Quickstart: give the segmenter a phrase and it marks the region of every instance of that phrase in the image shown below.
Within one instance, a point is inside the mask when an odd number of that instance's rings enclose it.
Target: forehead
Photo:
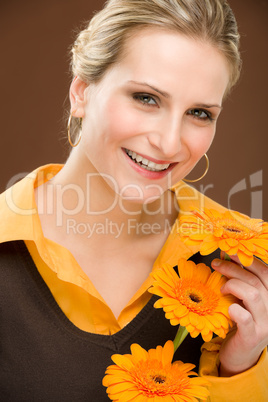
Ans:
[[[178,92],[185,95],[194,92],[198,96],[202,94],[206,94],[211,97],[222,97],[229,82],[229,65],[224,55],[217,49],[209,43],[198,39],[194,39],[173,31],[156,28],[144,28],[139,32],[134,34],[126,40],[123,53],[120,59],[112,68],[106,76],[110,81],[113,80],[114,84],[129,80],[136,81],[149,82],[174,95]]]

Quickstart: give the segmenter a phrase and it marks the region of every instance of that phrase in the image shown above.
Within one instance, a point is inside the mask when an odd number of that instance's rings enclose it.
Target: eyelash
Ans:
[[[206,110],[197,108],[194,108],[190,110],[186,113],[188,114],[192,116],[193,116],[193,118],[203,121],[210,120],[208,121],[212,121],[216,120],[212,118],[212,114]],[[201,112],[205,114],[206,116],[207,117],[202,117],[194,115],[192,112]]]
[[[144,106],[153,107],[158,106],[158,104],[154,97],[152,95],[144,93],[135,93],[133,96],[133,97],[136,101],[141,102]],[[153,100],[154,102],[154,104],[151,104],[141,99],[144,98],[148,98],[150,102],[150,100]]]
[[[133,97],[136,101],[141,102],[144,106],[153,107],[158,106],[158,104],[154,97],[152,95],[145,93],[135,93],[133,96]],[[206,120],[212,121],[216,120],[212,118],[212,114],[206,110],[197,108],[193,108],[188,111],[187,114],[193,116],[193,118],[197,119],[201,121],[208,121]],[[202,112],[207,116],[203,117],[197,116],[192,113],[193,112]],[[151,104],[141,99],[144,98],[148,98],[150,102],[150,100],[154,100],[154,104]]]

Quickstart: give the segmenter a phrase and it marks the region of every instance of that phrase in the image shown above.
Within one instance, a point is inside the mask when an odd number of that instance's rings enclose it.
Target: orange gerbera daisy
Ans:
[[[173,402],[197,402],[199,398],[205,401],[210,393],[206,387],[210,384],[205,380],[197,376],[197,374],[191,371],[195,366],[191,364],[185,364],[180,361],[172,363],[174,348],[172,341],[168,341],[163,347],[158,345],[156,349],[150,349],[148,352],[136,343],[131,346],[132,354],[120,355],[113,355],[112,358],[115,364],[108,367],[106,371],[106,375],[103,379],[103,384],[107,389],[107,394],[111,400],[119,402],[133,401],[138,402],[154,401]],[[189,376],[195,376],[194,378]]]
[[[228,307],[236,300],[234,296],[230,295],[222,295],[220,289],[228,280],[216,271],[212,273],[209,267],[202,263],[196,265],[194,262],[184,259],[180,259],[178,263],[179,277],[170,264],[164,264],[164,266],[151,274],[155,280],[149,291],[161,297],[155,302],[154,307],[159,308],[163,308],[166,317],[170,322],[174,326],[179,324],[187,329],[192,337],[197,337],[200,333],[205,341],[210,341],[214,332],[224,339],[232,323],[228,313]]]
[[[259,219],[253,219],[234,211],[229,210],[223,213],[217,211],[212,209],[205,209],[204,212],[197,211],[193,211],[192,215],[184,216],[180,217],[180,225],[179,232],[186,245],[196,245],[200,244],[200,254],[207,255],[219,248],[231,256],[237,254],[242,265],[249,266],[252,264],[254,255],[267,263],[268,261],[268,224]]]

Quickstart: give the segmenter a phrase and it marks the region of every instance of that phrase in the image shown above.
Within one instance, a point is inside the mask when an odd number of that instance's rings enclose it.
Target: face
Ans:
[[[106,175],[102,185],[112,188],[123,197],[141,202],[149,202],[160,196],[166,190],[188,174],[210,146],[214,136],[217,119],[221,111],[222,99],[229,81],[229,68],[224,56],[210,44],[188,38],[173,32],[154,29],[145,29],[128,40],[125,56],[110,69],[99,83],[86,86],[78,79],[74,80],[71,89],[71,96],[73,115],[83,118],[82,139],[75,152],[81,153],[79,159],[88,172],[94,171]]]

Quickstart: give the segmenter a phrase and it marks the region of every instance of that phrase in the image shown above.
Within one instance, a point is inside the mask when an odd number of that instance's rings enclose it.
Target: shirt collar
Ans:
[[[26,177],[15,184],[0,195],[0,208],[1,212],[0,227],[0,242],[16,240],[35,240],[36,234],[39,233],[42,235],[42,231],[35,201],[34,192],[35,188],[49,180],[59,172],[64,165],[49,164],[41,167],[28,174]],[[33,229],[38,229],[37,231]]]

